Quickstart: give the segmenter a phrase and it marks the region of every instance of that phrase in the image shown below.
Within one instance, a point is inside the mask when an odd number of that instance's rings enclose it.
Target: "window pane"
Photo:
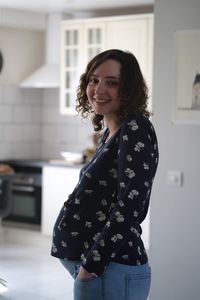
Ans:
[[[65,101],[65,105],[66,107],[70,107],[70,94],[68,93],[66,93]]]
[[[67,30],[65,34],[65,45],[69,45],[70,41],[70,32]]]
[[[96,33],[96,43],[99,44],[100,44],[102,39],[101,36],[101,29],[99,28],[97,28]]]
[[[78,50],[76,49],[72,49],[71,52],[71,66],[75,66],[74,67],[78,66]]]
[[[65,86],[66,88],[70,88],[70,73],[68,72],[66,72],[65,77]]]
[[[78,65],[78,50],[76,49],[67,49],[66,52],[65,57],[66,55],[65,60],[65,66],[68,67],[77,67]]]
[[[75,30],[73,32],[73,43],[74,45],[78,45],[78,32],[79,31]]]
[[[74,70],[70,71],[67,71],[65,75],[65,87],[68,89],[74,89],[76,93],[76,91],[77,87],[79,83],[79,76],[78,71]]]
[[[92,56],[92,49],[90,47],[88,50],[88,61],[91,60]]]
[[[92,44],[92,29],[89,29],[88,32],[88,44]]]
[[[79,83],[79,77],[78,72],[74,70],[74,71],[71,72],[71,86],[74,90],[76,95],[76,90]]]
[[[68,48],[65,52],[65,66],[68,67],[70,66],[70,57],[69,50]]]
[[[100,47],[97,47],[96,50],[96,54],[100,53],[102,50]]]

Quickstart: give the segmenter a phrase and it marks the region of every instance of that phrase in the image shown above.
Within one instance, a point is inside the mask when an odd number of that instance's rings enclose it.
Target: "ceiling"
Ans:
[[[68,13],[76,11],[104,10],[107,9],[117,9],[129,7],[136,7],[153,5],[154,1],[155,0],[99,0],[0,0],[0,8],[6,8],[23,10],[40,13]]]

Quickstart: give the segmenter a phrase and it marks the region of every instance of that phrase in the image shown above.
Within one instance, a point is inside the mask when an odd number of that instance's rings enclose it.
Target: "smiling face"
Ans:
[[[111,119],[115,118],[116,113],[120,106],[119,90],[120,82],[120,63],[112,59],[108,59],[98,66],[90,76],[86,91],[89,102],[96,114],[104,115],[105,120]]]

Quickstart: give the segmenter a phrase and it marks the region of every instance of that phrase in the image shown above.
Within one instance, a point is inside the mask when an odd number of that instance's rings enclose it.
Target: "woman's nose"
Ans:
[[[105,86],[103,82],[100,82],[96,85],[95,90],[96,95],[97,94],[101,94],[105,92]]]

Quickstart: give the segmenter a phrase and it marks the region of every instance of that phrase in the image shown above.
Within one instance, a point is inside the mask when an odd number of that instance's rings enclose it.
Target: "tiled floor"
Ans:
[[[8,284],[8,291],[0,294],[0,300],[72,300],[73,281],[57,259],[50,256],[51,239],[47,237],[42,236],[40,232],[15,228],[11,228],[0,226],[0,277],[6,280]]]

